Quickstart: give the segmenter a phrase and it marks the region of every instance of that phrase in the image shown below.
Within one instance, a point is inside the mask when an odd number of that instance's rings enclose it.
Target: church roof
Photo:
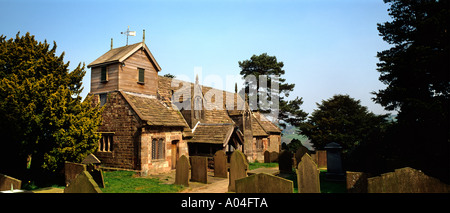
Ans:
[[[230,139],[230,138],[234,131],[238,132],[240,135],[240,131],[236,129],[235,125],[231,123],[211,124],[203,123],[199,123],[195,129],[193,137],[187,142],[194,143],[202,143],[217,144],[221,144],[226,145]]]
[[[88,68],[94,67],[101,66],[114,63],[121,63],[126,59],[132,55],[134,53],[141,48],[143,48],[147,53],[151,61],[155,66],[157,70],[158,71],[162,70],[161,69],[159,65],[148,48],[142,41],[138,43],[121,47],[112,49],[107,52],[89,64],[87,67]]]
[[[155,97],[139,94],[134,94],[129,92],[125,92],[121,91],[121,93],[134,110],[138,115],[141,120],[145,121],[148,125],[157,126],[168,126],[189,127],[185,121],[180,112],[166,105]]]

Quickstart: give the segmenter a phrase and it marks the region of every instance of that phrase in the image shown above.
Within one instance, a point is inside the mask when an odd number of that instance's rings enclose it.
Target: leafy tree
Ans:
[[[264,112],[271,111],[263,106],[262,105],[262,100],[259,100],[259,94],[252,94],[252,91],[256,93],[259,91],[268,92],[267,100],[270,104],[272,95],[279,100],[279,114],[277,119],[286,123],[279,123],[279,125],[285,128],[287,123],[288,123],[294,126],[299,126],[306,118],[307,114],[299,108],[303,103],[302,98],[296,97],[294,100],[288,101],[283,98],[290,96],[289,93],[293,91],[295,84],[286,83],[286,79],[281,77],[286,73],[283,69],[284,63],[282,62],[278,62],[276,56],[270,56],[266,53],[259,55],[253,55],[250,60],[238,61],[241,70],[240,74],[245,78],[252,75],[256,77],[256,82],[245,82],[245,93],[249,96],[253,96],[257,98],[257,106],[253,106],[260,111]],[[259,78],[263,75],[267,76],[267,82],[266,87],[261,86]],[[279,86],[278,90],[271,88],[271,81],[277,82]],[[276,75],[280,77],[276,78],[271,77]],[[253,90],[249,88],[253,86]]]
[[[34,36],[27,33],[23,37],[17,33],[16,38],[7,40],[5,35],[0,36],[0,130],[2,137],[2,143],[0,147],[0,168],[2,173],[23,177],[26,172],[31,170],[33,174],[54,173],[62,169],[65,161],[79,162],[88,154],[94,152],[97,148],[97,142],[101,136],[97,133],[97,128],[101,121],[101,112],[98,107],[92,107],[90,98],[86,98],[83,102],[80,94],[83,89],[81,81],[86,72],[80,63],[72,72],[68,70],[69,63],[63,62],[64,51],[60,56],[56,56],[56,43],[51,47],[46,41],[42,43],[35,40]]]
[[[449,138],[450,131],[449,112],[450,88],[450,31],[450,1],[425,0],[419,1],[391,0],[384,0],[390,5],[389,14],[393,21],[378,24],[378,31],[385,41],[393,46],[390,49],[378,52],[377,56],[381,62],[377,64],[380,75],[379,80],[387,85],[386,89],[375,92],[375,101],[385,107],[386,110],[398,110],[397,139],[392,140],[403,150],[397,150],[401,155],[402,160],[408,161],[410,166],[429,171],[433,173],[441,173],[446,180],[450,183]],[[434,151],[424,152],[425,147]]]
[[[314,111],[306,122],[300,126],[301,133],[309,138],[315,149],[324,149],[325,145],[331,142],[336,142],[342,145],[344,155],[359,145],[372,136],[372,132],[379,128],[386,123],[385,119],[388,115],[383,115],[379,116],[369,112],[365,106],[361,106],[359,100],[356,100],[347,95],[334,95],[333,97],[327,100],[323,100],[321,104],[317,104],[318,108]]]
[[[165,76],[163,77],[171,78],[175,78],[176,76],[172,74],[168,73],[162,76]]]

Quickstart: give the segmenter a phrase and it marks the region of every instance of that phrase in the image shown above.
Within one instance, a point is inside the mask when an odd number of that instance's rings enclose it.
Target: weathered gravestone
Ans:
[[[270,163],[271,162],[270,157],[270,153],[267,149],[264,153],[264,163]]]
[[[207,157],[199,156],[192,156],[190,157],[191,165],[191,181],[196,182],[207,183],[207,175],[208,159]]]
[[[6,175],[0,174],[0,191],[2,191],[14,189],[21,189],[21,180],[16,179]]]
[[[270,160],[271,164],[273,162],[278,162],[278,158],[279,156],[278,152],[272,151],[274,152],[270,152]]]
[[[235,180],[236,193],[293,193],[293,182],[289,180],[279,177],[264,173],[260,173],[247,177]]]
[[[74,180],[70,182],[69,186],[68,186],[64,189],[64,193],[102,193],[98,185],[87,171],[82,171]]]
[[[314,162],[308,153],[304,154],[299,163],[297,169],[297,174],[298,192],[301,193],[320,193],[320,179],[319,174],[320,172],[318,166]]]
[[[368,186],[367,180],[370,175],[370,174],[362,172],[358,172],[346,171],[346,184],[347,192],[350,193],[367,193],[367,184]]]
[[[217,177],[221,177],[226,178],[228,177],[227,164],[227,158],[226,153],[222,150],[220,150],[216,152],[214,156],[214,176]]]
[[[299,147],[296,152],[294,156],[294,165],[298,165],[299,162],[300,164],[301,159],[303,156],[303,155],[307,153],[310,154],[309,150],[304,146],[303,145]]]
[[[332,142],[325,146],[325,148],[327,152],[327,171],[325,175],[327,179],[336,180],[340,180],[344,181],[345,179],[345,174],[342,167],[342,162],[341,155],[342,145],[341,147],[338,143]]]
[[[380,176],[368,178],[368,193],[450,193],[450,185],[448,185],[435,178],[428,176],[419,170],[414,169],[409,167],[404,167],[406,168],[397,169],[393,172],[385,173]]]
[[[235,192],[235,180],[242,178],[247,177],[247,171],[249,167],[249,165],[244,154],[240,151],[239,150],[235,150],[231,156],[230,161],[229,183],[228,190],[230,192]]]
[[[291,173],[292,171],[292,164],[293,166],[292,157],[293,157],[291,153],[292,152],[286,151],[288,150],[284,150],[279,154],[278,159],[280,173]]]
[[[188,158],[184,155],[182,155],[178,160],[176,166],[176,170],[175,185],[182,185],[188,187],[189,185],[189,174],[190,164]]]
[[[76,176],[82,172],[87,170],[86,165],[84,164],[70,162],[66,161],[64,167],[65,179],[65,183],[67,187],[74,179],[75,181]]]

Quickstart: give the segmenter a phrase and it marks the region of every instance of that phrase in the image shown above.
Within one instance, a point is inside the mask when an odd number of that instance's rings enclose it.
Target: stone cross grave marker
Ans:
[[[214,176],[217,177],[221,177],[226,178],[228,177],[227,164],[227,157],[224,151],[222,150],[220,150],[216,152],[214,156]]]
[[[242,178],[235,181],[236,186],[236,193],[293,193],[293,182],[289,180],[283,178],[268,174],[264,173],[257,173],[259,174],[252,175],[248,177]]]
[[[229,183],[228,190],[230,192],[234,192],[236,191],[235,186],[235,180],[242,178],[247,177],[247,171],[249,167],[249,163],[248,165],[245,155],[240,151],[236,149],[231,156],[230,163]]]
[[[199,156],[192,156],[190,157],[191,165],[191,181],[196,182],[207,183],[207,175],[208,159],[207,157]]]
[[[190,164],[188,158],[184,155],[182,155],[178,160],[176,166],[176,170],[175,185],[182,185],[188,187],[189,185],[189,174]]]
[[[308,153],[304,154],[297,168],[297,174],[298,192],[301,193],[320,193],[320,181],[319,174],[320,172],[318,166],[314,162]]]

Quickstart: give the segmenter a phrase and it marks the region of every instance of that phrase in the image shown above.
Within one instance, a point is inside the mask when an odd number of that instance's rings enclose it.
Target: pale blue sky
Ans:
[[[142,29],[146,29],[146,42],[162,69],[161,74],[188,75],[194,81],[194,67],[202,67],[203,77],[210,75],[220,75],[225,86],[226,75],[239,75],[238,61],[249,59],[254,54],[258,55],[265,52],[284,62],[287,82],[296,84],[294,91],[289,97],[303,97],[304,103],[302,108],[310,114],[316,107],[315,103],[331,97],[335,94],[348,94],[377,114],[385,113],[382,106],[373,103],[370,92],[385,88],[378,78],[376,53],[389,47],[378,34],[376,24],[390,20],[387,10],[388,6],[381,0],[306,0],[290,1],[286,0],[240,1],[231,0],[211,1],[161,1],[64,1],[48,0],[44,1],[0,0],[0,34],[13,38],[19,30],[23,34],[30,32],[40,41],[46,40],[50,43],[56,40],[58,53],[65,52],[65,61],[71,61],[71,70],[80,62],[88,64],[110,49],[110,38],[114,38],[114,47],[124,46],[127,38],[119,33],[130,26],[130,30],[137,31],[137,37],[129,37],[129,44],[142,41]],[[90,68],[87,73],[83,81],[84,88],[83,97],[90,91]]]

